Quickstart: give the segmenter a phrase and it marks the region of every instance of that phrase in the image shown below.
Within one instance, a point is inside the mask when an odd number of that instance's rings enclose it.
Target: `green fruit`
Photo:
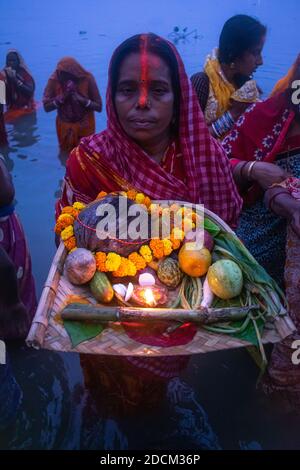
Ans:
[[[209,267],[207,277],[209,286],[212,292],[218,297],[225,300],[230,299],[237,296],[241,293],[243,286],[243,277],[242,272],[240,268],[234,261],[228,260],[222,259],[224,260],[219,260],[214,263]]]
[[[98,302],[108,303],[112,300],[114,296],[114,292],[111,284],[105,273],[99,272],[97,271],[93,277],[89,285],[90,285],[91,292]]]
[[[176,288],[179,284],[181,282],[183,273],[180,269],[178,261],[174,259],[170,258],[166,258],[160,262],[158,266],[157,275],[160,281],[169,287]]]

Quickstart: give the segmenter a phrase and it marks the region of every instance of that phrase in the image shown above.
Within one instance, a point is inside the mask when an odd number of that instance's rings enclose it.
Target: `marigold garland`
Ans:
[[[127,258],[113,252],[106,253],[100,251],[95,253],[96,267],[98,271],[105,272],[110,272],[116,277],[135,276],[138,271],[142,270],[155,259],[160,259],[170,255],[173,250],[179,249],[185,236],[184,228],[187,231],[194,228],[199,216],[192,209],[181,208],[176,202],[169,207],[162,207],[158,204],[152,203],[151,199],[142,193],[132,189],[126,192],[112,193],[121,195],[139,204],[144,204],[150,212],[156,216],[168,216],[172,215],[184,218],[184,222],[180,229],[178,225],[172,229],[170,237],[162,239],[151,239],[150,243],[142,246],[139,251],[131,253]],[[77,248],[73,225],[78,215],[86,206],[80,202],[76,202],[71,206],[67,206],[63,208],[61,214],[58,218],[55,227],[55,233],[59,235],[64,243],[68,251],[70,252]],[[102,190],[98,195],[96,199],[102,199],[109,194]]]

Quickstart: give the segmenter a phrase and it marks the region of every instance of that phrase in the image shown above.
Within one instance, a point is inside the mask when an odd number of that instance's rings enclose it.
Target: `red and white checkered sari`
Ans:
[[[218,215],[231,226],[235,226],[241,208],[242,202],[234,183],[228,158],[221,146],[210,134],[191,83],[185,71],[183,63],[175,47],[169,43],[177,59],[181,90],[180,105],[179,136],[177,136],[176,145],[172,145],[167,153],[167,161],[164,165],[159,164],[146,154],[142,148],[129,138],[120,125],[113,105],[111,89],[111,74],[109,70],[109,80],[106,98],[108,125],[106,130],[98,134],[82,139],[79,145],[71,153],[68,161],[62,198],[57,205],[57,215],[63,206],[78,200],[87,203],[94,199],[101,190],[107,191],[135,189],[144,193],[153,199],[178,200],[203,204]],[[183,174],[181,178],[169,169],[174,166],[169,162],[174,161],[174,152],[181,153]]]

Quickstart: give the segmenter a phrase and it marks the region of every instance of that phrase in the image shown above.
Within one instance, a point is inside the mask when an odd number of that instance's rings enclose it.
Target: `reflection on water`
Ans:
[[[193,356],[179,367],[176,374],[161,376],[150,369],[152,363],[140,361],[139,365],[128,358],[91,357],[32,350],[12,344],[9,348],[9,366],[0,366],[0,449],[25,449],[179,449],[246,449],[299,448],[300,392],[290,393],[286,390],[266,395],[261,386],[256,388],[257,370],[245,350],[236,350]],[[26,58],[36,81],[36,99],[41,100],[43,89],[58,60],[64,55],[73,55],[96,77],[102,97],[105,93],[108,63],[113,50],[126,37],[144,31],[152,31],[167,37],[177,24],[178,34],[173,37],[182,56],[189,75],[201,70],[205,57],[216,44],[220,29],[227,18],[235,13],[246,13],[256,16],[269,27],[264,54],[264,64],[255,75],[266,96],[277,79],[283,75],[295,58],[300,44],[296,41],[298,0],[286,1],[283,14],[281,3],[268,0],[228,0],[225,9],[223,0],[202,1],[190,0],[186,2],[179,0],[143,2],[136,0],[107,2],[89,1],[86,8],[77,0],[73,0],[71,9],[67,1],[53,0],[49,9],[41,2],[29,8],[30,16],[25,19],[22,0],[2,0],[0,44],[0,64],[4,64],[8,44],[20,49]],[[31,249],[35,278],[40,293],[55,251],[53,232],[55,200],[59,195],[68,155],[58,151],[54,113],[47,114],[39,107],[35,113],[25,116],[7,125],[9,145],[1,150],[14,180],[17,199],[17,209],[22,218]],[[97,116],[97,130],[103,129],[107,123],[104,111]],[[121,28],[116,13],[122,20]]]
[[[116,450],[136,449],[163,450],[245,449],[299,448],[300,407],[285,409],[286,401],[279,395],[270,399],[254,384],[258,371],[245,351],[240,350],[194,356],[180,362],[176,373],[172,359],[169,367],[173,371],[168,378],[161,375],[170,358],[161,358],[161,367],[146,358],[137,361],[132,358],[82,355],[79,362],[79,355],[30,350],[23,347],[9,346],[9,366],[0,366],[0,396],[1,400],[0,429],[0,449],[93,449]]]
[[[37,121],[37,116],[35,111],[31,113],[26,115],[18,118],[13,122],[7,125],[8,135],[10,148],[13,153],[19,150],[27,147],[31,147],[38,143],[39,139]]]

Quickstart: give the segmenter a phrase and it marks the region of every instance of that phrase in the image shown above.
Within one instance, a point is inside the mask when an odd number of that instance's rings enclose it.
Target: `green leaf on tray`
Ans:
[[[98,323],[88,322],[84,322],[69,320],[64,320],[64,326],[70,338],[73,348],[83,342],[94,338],[100,334],[104,329],[104,325]]]
[[[208,231],[213,237],[217,236],[220,232],[221,230],[218,225],[217,225],[209,219],[206,216],[204,219],[204,229]]]

